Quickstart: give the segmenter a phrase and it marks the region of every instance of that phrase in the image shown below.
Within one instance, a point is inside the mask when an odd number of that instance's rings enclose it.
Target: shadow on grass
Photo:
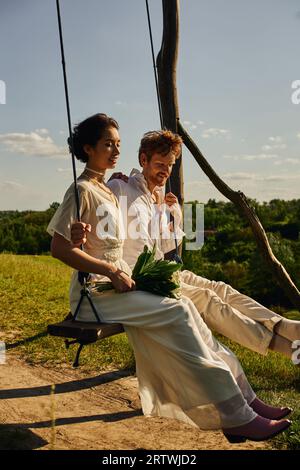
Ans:
[[[103,374],[95,377],[84,379],[55,384],[55,395],[63,393],[67,393],[75,391],[87,389],[93,387],[120,379],[120,378],[132,375],[132,370],[123,370],[119,371],[108,372]],[[46,395],[50,395],[52,385],[44,385],[46,386],[31,387],[27,388],[9,389],[0,390],[0,399],[6,399],[41,396]]]
[[[48,332],[45,330],[33,336],[26,338],[25,338],[14,343],[8,343],[6,344],[6,348],[7,350],[16,348],[25,344],[30,343],[38,339],[43,337],[48,336]]]

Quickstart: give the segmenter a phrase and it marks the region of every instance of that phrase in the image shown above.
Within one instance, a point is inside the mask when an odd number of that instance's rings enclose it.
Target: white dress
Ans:
[[[122,323],[134,350],[141,402],[144,414],[148,416],[162,416],[176,418],[203,429],[228,428],[245,424],[253,420],[257,415],[248,404],[254,400],[255,396],[235,355],[213,337],[190,299],[183,296],[181,300],[165,298],[139,290],[121,294],[111,291],[102,293],[92,293],[94,303],[103,321]],[[85,246],[85,251],[96,258],[109,261],[130,275],[131,270],[122,258],[122,249],[123,243],[120,239],[121,219],[116,198],[94,179],[89,178],[83,174],[78,180],[82,221],[92,225],[92,231]],[[48,232],[52,235],[57,232],[70,241],[71,225],[76,219],[74,187],[72,184],[47,228]],[[71,279],[70,292],[71,311],[74,313],[80,297],[80,287],[75,270]],[[87,302],[82,305],[77,319],[83,321],[94,321],[95,317]],[[106,215],[103,209],[111,210],[108,217],[115,232],[111,229],[109,237],[103,239],[103,228]]]

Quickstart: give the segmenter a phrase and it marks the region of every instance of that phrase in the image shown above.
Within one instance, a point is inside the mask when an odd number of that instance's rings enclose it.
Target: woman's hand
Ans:
[[[128,276],[125,272],[119,269],[114,270],[109,276],[116,291],[122,293],[128,292],[134,290],[135,290],[135,281]]]

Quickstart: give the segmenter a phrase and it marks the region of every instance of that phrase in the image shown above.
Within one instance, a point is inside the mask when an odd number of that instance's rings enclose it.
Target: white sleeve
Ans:
[[[66,240],[71,241],[71,228],[72,224],[78,220],[74,187],[74,182],[69,188],[65,194],[63,201],[60,205],[55,213],[52,218],[47,228],[47,232],[53,237],[55,232],[56,232],[65,238]],[[79,199],[80,205],[80,216],[83,222],[89,215],[90,205],[87,190],[78,184]]]

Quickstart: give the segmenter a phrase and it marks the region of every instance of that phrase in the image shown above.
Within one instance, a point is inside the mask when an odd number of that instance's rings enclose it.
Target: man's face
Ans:
[[[143,173],[147,181],[153,186],[164,186],[172,171],[172,169],[176,161],[175,156],[171,153],[164,155],[158,153],[154,153],[149,162],[146,155],[142,153],[140,158],[141,164],[143,168]]]

